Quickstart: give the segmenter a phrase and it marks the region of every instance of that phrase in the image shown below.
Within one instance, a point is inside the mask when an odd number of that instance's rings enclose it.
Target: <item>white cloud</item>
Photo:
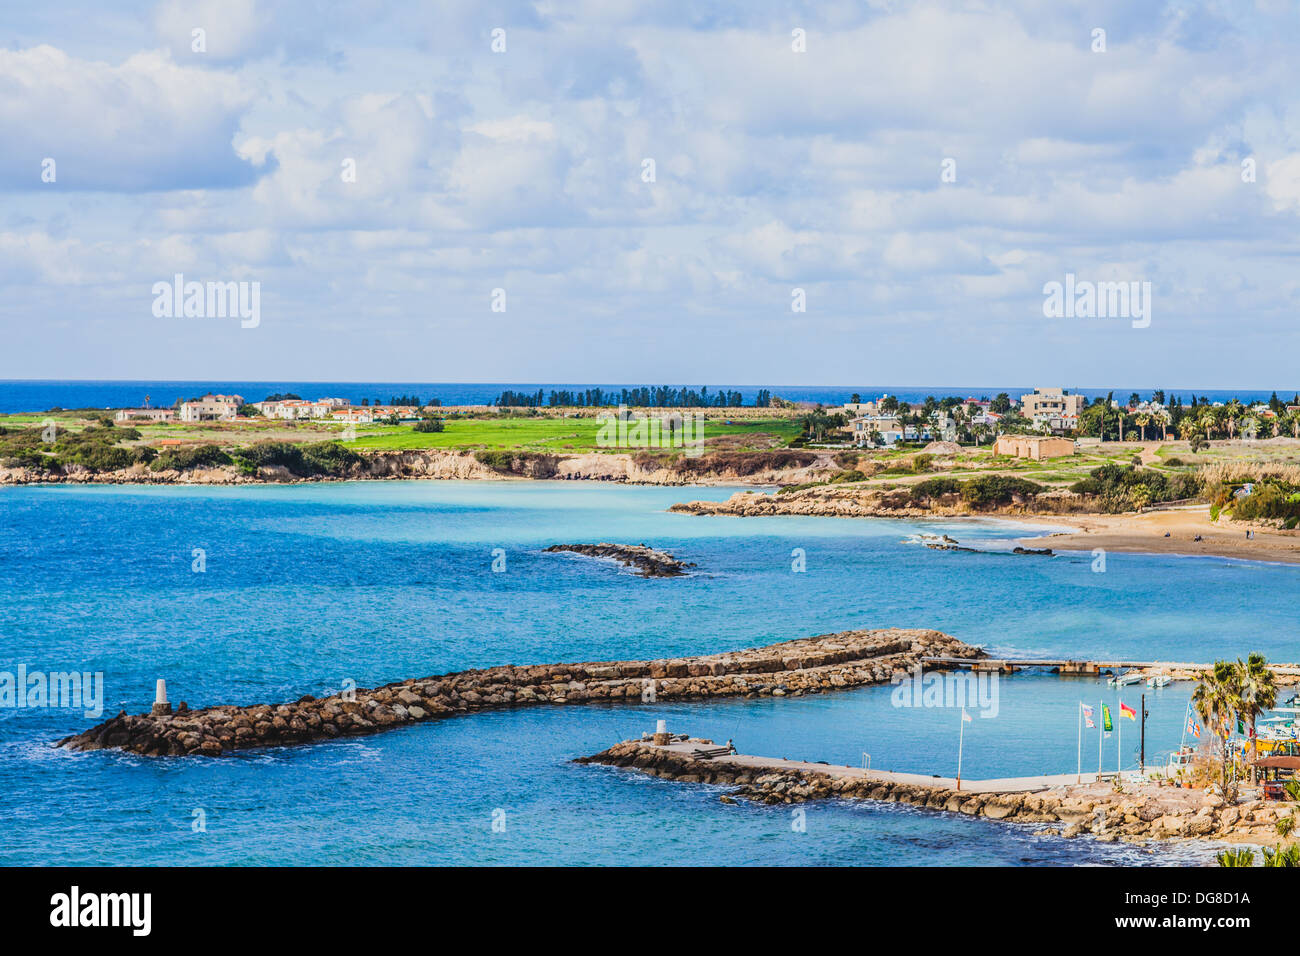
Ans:
[[[155,11],[155,25],[159,38],[179,60],[192,56],[197,63],[201,58],[215,62],[231,61],[265,50],[272,44],[271,17],[255,0],[164,0]]]
[[[378,342],[416,358],[444,348],[485,357],[477,370],[459,361],[456,376],[502,377],[519,368],[552,379],[597,328],[606,359],[635,344],[638,363],[675,378],[684,338],[747,342],[745,352],[718,349],[709,361],[736,363],[737,376],[762,378],[802,357],[808,379],[853,377],[868,344],[863,328],[886,328],[901,356],[925,355],[925,374],[940,374],[947,345],[961,362],[1117,363],[1127,352],[1097,347],[1088,330],[1039,325],[1042,282],[1065,273],[1135,272],[1159,284],[1161,349],[1189,370],[1214,352],[1212,316],[1240,315],[1289,335],[1300,189],[1300,74],[1290,11],[1226,18],[1213,11],[1080,3],[789,5],[760,0],[725,13],[685,5],[630,2],[576,7],[514,0],[422,6],[398,0],[357,0],[346,17],[320,17],[315,0],[163,0],[148,39],[117,29],[147,48],[87,53],[82,30],[76,55],[48,46],[0,53],[0,177],[17,195],[0,232],[11,298],[46,301],[60,289],[93,285],[104,307],[137,316],[139,287],[175,270],[262,278],[275,318],[267,323],[266,362],[301,363],[298,375],[410,375],[379,359]],[[115,348],[147,375],[153,332],[131,320],[81,353],[84,375]],[[511,290],[510,336],[484,336],[486,291],[502,283]],[[811,309],[791,326],[789,289],[808,287]],[[1093,17],[1110,28],[1107,54],[1088,50]],[[808,27],[809,53],[790,51],[790,19]],[[487,30],[508,26],[509,53],[491,54]],[[40,184],[40,158],[58,158],[58,185]],[[1240,160],[1258,158],[1259,183],[1241,182]],[[1016,347],[999,350],[975,328],[1009,334]],[[328,326],[329,341],[273,336]],[[190,50],[193,27],[205,26],[208,54]],[[943,158],[956,159],[957,182],[939,181]],[[800,350],[834,333],[844,348]],[[643,158],[655,159],[656,181],[641,179]]]
[[[252,180],[251,169],[234,154],[231,142],[242,113],[253,97],[236,76],[179,66],[163,53],[141,52],[119,65],[76,59],[53,47],[41,46],[19,51],[0,50],[0,139],[6,146],[0,153],[0,184],[11,190],[111,190],[129,192],[197,187],[228,187],[246,184]],[[56,182],[41,182],[42,160],[47,157],[55,160]]]

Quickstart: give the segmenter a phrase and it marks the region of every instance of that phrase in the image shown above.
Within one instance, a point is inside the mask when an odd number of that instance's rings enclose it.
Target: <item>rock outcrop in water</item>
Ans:
[[[570,552],[592,557],[615,559],[625,566],[635,567],[641,577],[672,577],[685,575],[688,569],[696,567],[694,563],[682,562],[668,553],[656,550],[643,545],[624,545],[609,543],[593,544],[563,544],[551,546],[544,549],[547,553]]]
[[[168,714],[119,715],[82,733],[62,739],[57,745],[76,750],[118,749],[151,756],[222,755],[232,751],[357,736],[459,714],[527,705],[799,696],[890,681],[893,672],[909,670],[925,656],[976,658],[985,656],[981,650],[934,630],[885,629],[841,632],[715,655],[644,661],[620,661],[522,666],[509,665],[420,678],[318,699],[308,696],[287,704],[242,706],[225,705]]]

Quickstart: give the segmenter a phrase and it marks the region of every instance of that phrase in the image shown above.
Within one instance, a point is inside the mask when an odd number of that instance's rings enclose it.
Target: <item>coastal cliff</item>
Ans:
[[[428,450],[361,452],[356,463],[334,475],[299,475],[283,467],[262,465],[252,473],[230,465],[155,470],[142,462],[115,470],[94,470],[75,463],[58,470],[39,469],[28,466],[0,467],[0,485],[55,484],[161,484],[228,485],[346,480],[452,479],[467,480],[587,480],[651,485],[784,484],[818,480],[838,470],[830,453],[713,453],[696,457],[622,453],[553,454],[533,452],[497,453],[432,449]]]
[[[925,655],[973,659],[984,656],[981,650],[934,630],[881,629],[840,632],[714,655],[669,659],[520,666],[510,665],[420,678],[318,699],[307,695],[290,704],[241,706],[225,705],[190,711],[183,703],[175,713],[129,715],[122,713],[86,731],[58,741],[57,746],[80,751],[118,749],[150,756],[222,755],[232,751],[363,735],[447,716],[517,706],[595,702],[627,702],[795,696],[888,682],[896,671],[912,669]]]

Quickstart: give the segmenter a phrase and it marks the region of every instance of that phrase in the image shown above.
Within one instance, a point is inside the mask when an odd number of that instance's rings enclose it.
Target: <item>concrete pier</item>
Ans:
[[[921,658],[922,666],[941,668],[969,668],[975,671],[995,671],[1009,674],[1021,669],[1042,668],[1053,670],[1062,676],[1098,676],[1104,671],[1135,671],[1144,678],[1156,675],[1168,675],[1175,681],[1193,681],[1213,669],[1213,665],[1181,662],[1118,660],[1088,660],[1033,658],[1000,658],[984,657],[977,660],[959,659],[942,655],[934,655]],[[1269,664],[1281,685],[1300,683],[1300,664]]]
[[[711,763],[757,770],[793,771],[819,773],[838,779],[941,788],[968,793],[1028,793],[1101,781],[1112,781],[1116,775],[1115,771],[1039,775],[1022,777],[973,780],[963,777],[959,789],[955,777],[900,772],[742,754],[709,757]],[[712,741],[698,737],[660,744],[656,741],[651,745],[667,753],[693,758],[697,751],[715,747]]]
[[[1117,788],[1113,773],[1055,774],[973,781],[964,779],[958,791],[955,778],[875,770],[733,753],[709,740],[678,735],[668,745],[656,745],[644,739],[625,741],[576,763],[627,768],[676,782],[715,785],[728,788],[719,798],[726,804],[742,799],[765,805],[794,804],[826,799],[867,799],[1009,822],[1043,825],[1038,833],[1069,838],[1088,834],[1097,840],[1143,843],[1153,839],[1188,838],[1273,845],[1278,842],[1277,821],[1294,813],[1292,806],[1261,802],[1255,794],[1228,806],[1219,797],[1125,774]],[[1295,842],[1294,834],[1281,842]]]

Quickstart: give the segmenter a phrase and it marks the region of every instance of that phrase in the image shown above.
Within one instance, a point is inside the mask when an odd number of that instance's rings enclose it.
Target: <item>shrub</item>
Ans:
[[[1135,510],[1153,503],[1197,497],[1202,494],[1203,484],[1198,476],[1191,474],[1169,474],[1151,469],[1108,464],[1091,471],[1089,476],[1071,485],[1070,490],[1076,493],[1095,496],[1100,510],[1112,513]]]
[[[961,498],[975,507],[1009,503],[1017,497],[1025,498],[1035,496],[1044,490],[1043,486],[1024,479],[1008,476],[982,475],[963,483],[961,489]]]
[[[780,450],[760,452],[717,452],[693,458],[688,456],[682,458],[679,465],[683,471],[694,474],[728,471],[739,476],[749,476],[766,470],[805,467],[819,460],[816,452]]]
[[[328,441],[300,444],[276,441],[262,441],[237,451],[236,462],[244,473],[253,474],[260,467],[282,467],[298,477],[337,476],[345,474],[350,468],[361,461],[361,456],[336,441]]]
[[[418,422],[413,427],[413,431],[419,433],[432,433],[443,432],[445,427],[441,419],[433,418],[425,418]]]
[[[852,469],[839,472],[830,478],[831,483],[857,482],[867,480],[868,476],[856,469]]]
[[[921,481],[912,486],[910,492],[912,500],[917,502],[928,501],[946,495],[961,494],[962,483],[959,479],[944,477],[936,477]]]
[[[137,460],[134,451],[105,443],[84,443],[68,454],[60,455],[59,462],[65,464],[79,464],[95,472],[114,471],[129,467]]]
[[[1288,485],[1267,479],[1255,486],[1252,494],[1230,499],[1230,508],[1234,518],[1247,521],[1276,519],[1289,520],[1300,516],[1300,493]]]
[[[514,452],[502,450],[479,450],[474,452],[474,458],[482,464],[496,471],[504,473],[512,473],[513,464],[515,456]]]
[[[231,456],[219,447],[211,444],[201,445],[169,449],[159,454],[149,467],[154,471],[173,470],[183,471],[191,469],[216,467],[233,464]]]
[[[504,474],[512,474],[535,478],[550,478],[558,471],[558,458],[554,455],[543,453],[500,450],[480,450],[473,453],[476,460],[497,472]]]

